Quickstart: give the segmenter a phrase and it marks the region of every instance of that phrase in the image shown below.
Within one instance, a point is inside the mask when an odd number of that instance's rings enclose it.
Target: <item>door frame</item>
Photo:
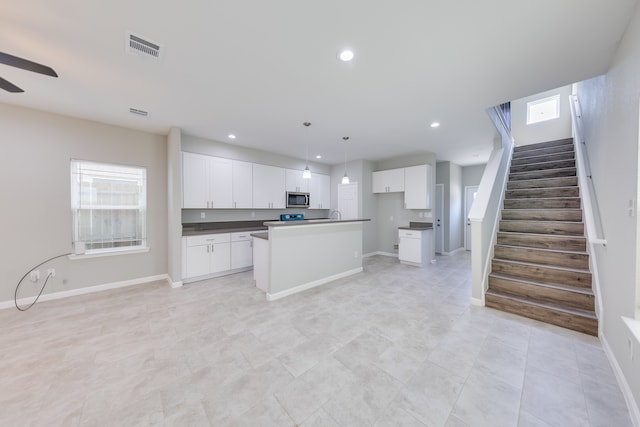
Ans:
[[[477,193],[479,186],[475,185],[476,186],[465,186],[464,189],[464,246],[465,250],[470,251],[471,249],[471,237],[470,235],[468,213],[471,207],[468,203],[469,197],[469,191],[471,190]]]
[[[440,254],[444,253],[444,184],[435,184],[436,190],[436,197],[434,197],[435,201],[436,207],[434,214],[434,231],[435,235],[439,236],[440,244],[440,250],[438,253],[436,244],[437,240],[434,236],[434,244],[435,252]],[[438,217],[438,205],[441,211],[441,222],[439,227],[437,223]],[[441,189],[439,197],[438,196],[438,189]]]

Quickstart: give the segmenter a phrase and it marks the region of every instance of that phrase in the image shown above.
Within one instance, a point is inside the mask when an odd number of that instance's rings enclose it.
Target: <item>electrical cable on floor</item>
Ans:
[[[47,263],[56,259],[71,255],[71,253],[67,253],[55,256],[48,259],[35,266],[28,271],[19,281],[15,289],[14,296],[14,303],[16,307],[19,311],[25,311],[31,308],[38,300],[43,292],[48,281],[52,274],[48,274],[45,280],[41,289],[33,302],[29,306],[25,307],[20,307],[17,302],[17,295],[20,287],[25,278],[34,270]]]

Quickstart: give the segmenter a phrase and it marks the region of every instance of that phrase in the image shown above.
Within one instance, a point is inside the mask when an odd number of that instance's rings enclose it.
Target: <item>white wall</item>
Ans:
[[[635,397],[636,405],[640,405],[640,344],[633,338],[621,319],[621,316],[635,317],[636,287],[638,283],[636,241],[638,237],[637,218],[630,216],[627,211],[629,200],[637,206],[638,188],[638,132],[640,81],[640,21],[640,8],[636,8],[635,14],[619,47],[612,66],[606,75],[580,83],[577,88],[585,123],[585,139],[591,165],[594,185],[596,190],[607,246],[597,250],[597,256],[603,303],[603,341],[609,345]],[[631,361],[629,356],[628,339],[633,341],[635,348],[635,360]]]
[[[517,146],[525,145],[568,138],[572,137],[570,109],[568,100],[571,93],[571,86],[564,86],[516,100],[511,102],[511,133]],[[560,117],[556,119],[541,122],[529,125],[526,124],[527,114],[527,103],[555,95],[560,94]]]
[[[64,291],[96,285],[138,279],[167,273],[167,158],[166,137],[69,117],[0,104],[0,128],[2,156],[0,171],[0,198],[2,202],[0,260],[0,301],[12,300],[17,282],[30,268],[48,258],[71,251],[72,222],[70,204],[70,158],[147,167],[148,191],[148,208],[147,225],[148,243],[151,249],[148,253],[134,254],[70,261],[66,257],[50,266],[57,269],[57,276],[47,284],[46,293]],[[40,288],[27,280],[20,291],[20,297],[33,296]]]

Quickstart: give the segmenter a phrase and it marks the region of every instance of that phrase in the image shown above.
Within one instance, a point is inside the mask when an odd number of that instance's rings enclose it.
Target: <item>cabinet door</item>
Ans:
[[[330,209],[330,176],[322,174],[314,174],[311,179],[309,188],[310,196],[310,208],[315,209]]]
[[[398,258],[402,261],[406,261],[416,263],[422,263],[421,244],[421,238],[415,238],[399,237],[399,254]]]
[[[212,208],[232,208],[232,160],[215,157],[210,157],[209,164],[209,173],[210,199]]]
[[[404,168],[400,168],[396,169],[393,169],[373,172],[372,183],[372,189],[373,193],[398,192],[404,191],[405,181]]]
[[[373,193],[383,193],[387,192],[387,187],[385,179],[386,175],[386,171],[377,171],[372,173],[372,189]]]
[[[196,277],[206,275],[210,273],[210,244],[203,244],[205,245],[189,246],[186,247],[186,271],[183,273],[186,278]]]
[[[253,164],[249,162],[237,161],[234,160],[232,165],[233,199],[233,208],[253,208]]]
[[[253,164],[253,208],[280,209],[285,208],[285,169],[268,165]]]
[[[231,252],[230,243],[228,242],[226,243],[217,243],[211,244],[211,273],[215,273],[230,270],[231,268]]]
[[[388,188],[388,192],[401,192],[405,190],[405,168],[400,168],[398,169],[392,169],[386,171],[386,179]]]
[[[431,209],[431,204],[430,190],[431,182],[431,165],[419,165],[405,168],[405,209]]]
[[[303,171],[297,170],[286,169],[286,183],[285,187],[286,191],[295,192],[309,192],[310,188],[309,179],[303,179]]]
[[[231,269],[235,269],[249,267],[253,265],[253,255],[252,240],[245,240],[243,241],[235,241],[231,243]]]
[[[183,208],[207,208],[209,200],[209,191],[207,175],[208,165],[208,156],[184,152],[182,153],[183,167]]]

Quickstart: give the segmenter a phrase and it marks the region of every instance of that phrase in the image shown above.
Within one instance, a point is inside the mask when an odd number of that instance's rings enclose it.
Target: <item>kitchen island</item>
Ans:
[[[335,220],[325,219],[298,221],[268,221],[263,224],[268,227],[268,233],[254,233],[254,277],[257,287],[265,292],[268,300],[274,300],[324,284],[362,271],[362,243],[363,223],[370,219]]]

